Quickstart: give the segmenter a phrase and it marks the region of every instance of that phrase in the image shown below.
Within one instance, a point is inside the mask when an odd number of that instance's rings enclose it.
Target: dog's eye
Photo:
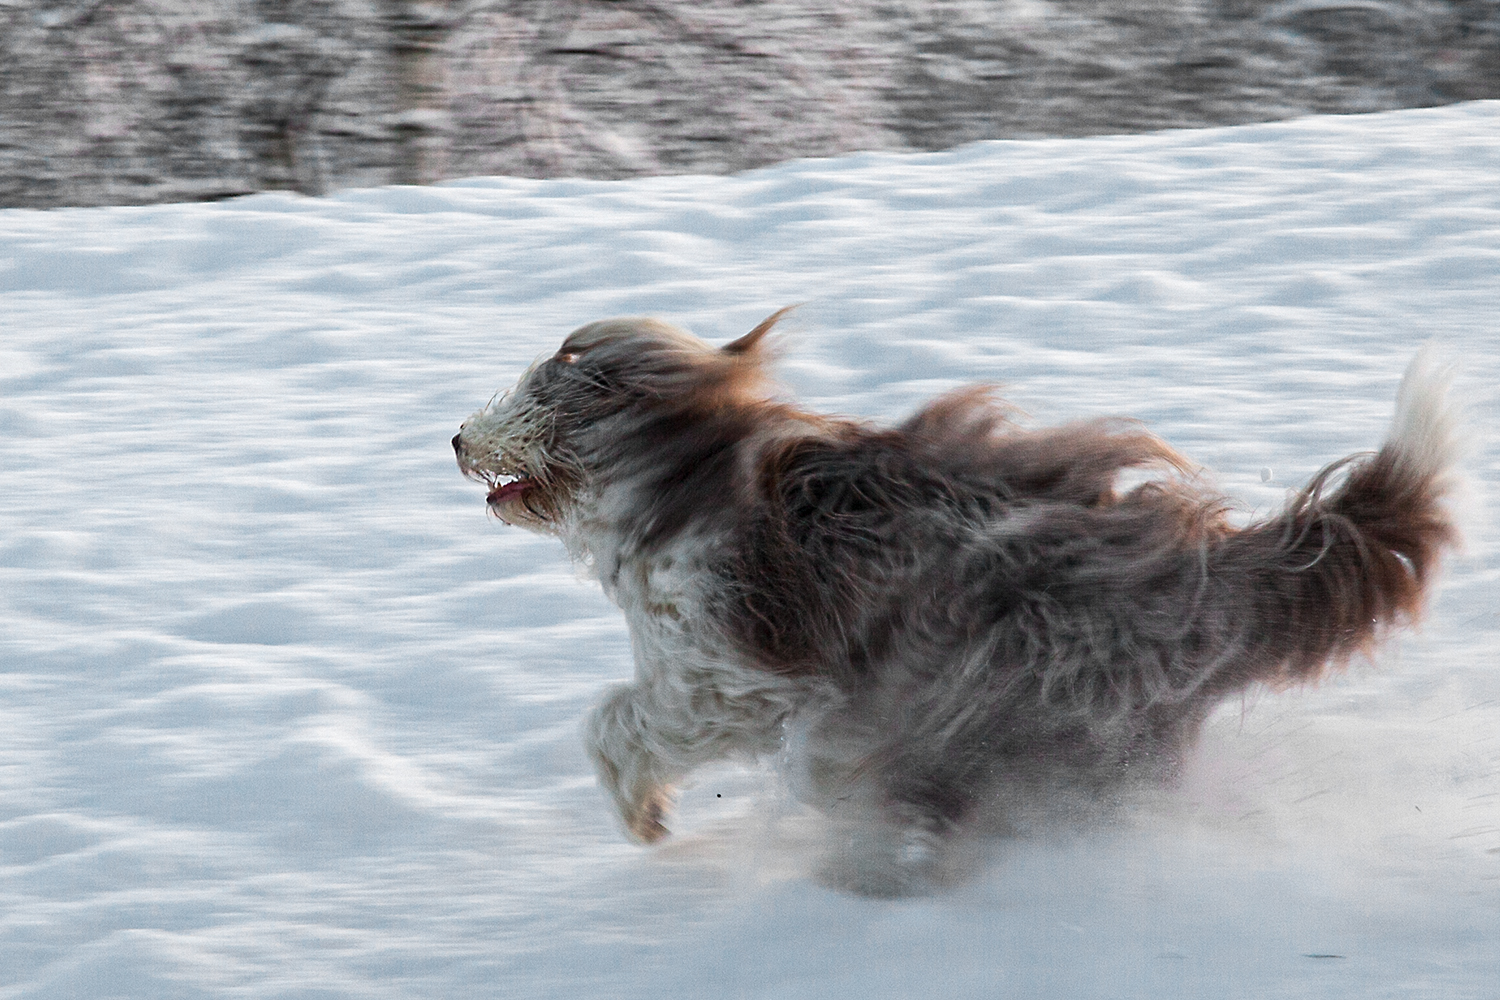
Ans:
[[[561,363],[570,365],[575,363],[577,359],[577,355],[571,352],[567,353],[559,353],[554,359]]]

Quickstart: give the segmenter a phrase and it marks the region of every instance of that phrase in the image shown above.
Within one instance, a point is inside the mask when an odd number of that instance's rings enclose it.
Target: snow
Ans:
[[[0,213],[0,997],[353,997],[1492,996],[1500,964],[1500,549],[1481,502],[1499,476],[1500,102],[1366,116],[1115,138],[980,143],[937,155],[868,154],[783,165],[738,176],[599,181],[505,179],[142,208]],[[631,672],[624,622],[554,544],[486,519],[482,489],[458,476],[448,442],[458,423],[578,324],[614,314],[651,313],[723,341],[793,301],[780,369],[791,392],[817,408],[890,421],[947,386],[992,379],[1040,423],[1113,412],[1139,417],[1206,468],[1250,513],[1269,511],[1326,461],[1380,441],[1403,368],[1424,341],[1454,362],[1471,432],[1466,553],[1450,565],[1425,626],[1319,690],[1259,694],[1218,713],[1184,786],[1138,805],[1107,826],[990,844],[969,882],[931,897],[881,902],[842,894],[818,882],[819,824],[783,793],[774,766],[717,768],[685,792],[671,841],[652,851],[627,845],[613,824],[578,743],[577,721],[604,685]]]

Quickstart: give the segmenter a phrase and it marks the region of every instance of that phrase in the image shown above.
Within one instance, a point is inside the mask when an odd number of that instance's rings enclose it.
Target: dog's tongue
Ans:
[[[487,496],[487,503],[494,504],[518,495],[530,488],[534,484],[528,479],[518,479],[492,489]]]

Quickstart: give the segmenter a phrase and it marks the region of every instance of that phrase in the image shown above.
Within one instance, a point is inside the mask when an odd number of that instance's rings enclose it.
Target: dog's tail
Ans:
[[[1374,455],[1355,456],[1325,467],[1279,516],[1222,539],[1209,557],[1220,579],[1237,581],[1229,607],[1218,611],[1243,617],[1231,630],[1248,656],[1240,660],[1242,677],[1221,677],[1224,688],[1252,681],[1312,679],[1328,664],[1368,650],[1388,627],[1416,621],[1441,555],[1457,542],[1457,531],[1444,501],[1455,486],[1459,423],[1449,397],[1450,372],[1435,365],[1425,351],[1410,364],[1398,392],[1396,412],[1385,443]]]

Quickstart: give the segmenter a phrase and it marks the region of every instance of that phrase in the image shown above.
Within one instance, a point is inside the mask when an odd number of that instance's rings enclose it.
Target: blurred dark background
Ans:
[[[868,149],[937,149],[980,138],[1071,136],[1265,121],[1312,113],[1360,112],[1500,97],[1500,0],[489,0],[0,0],[0,206],[96,205],[210,199],[277,187],[305,192],[483,174],[605,177],[736,170],[785,159]]]

